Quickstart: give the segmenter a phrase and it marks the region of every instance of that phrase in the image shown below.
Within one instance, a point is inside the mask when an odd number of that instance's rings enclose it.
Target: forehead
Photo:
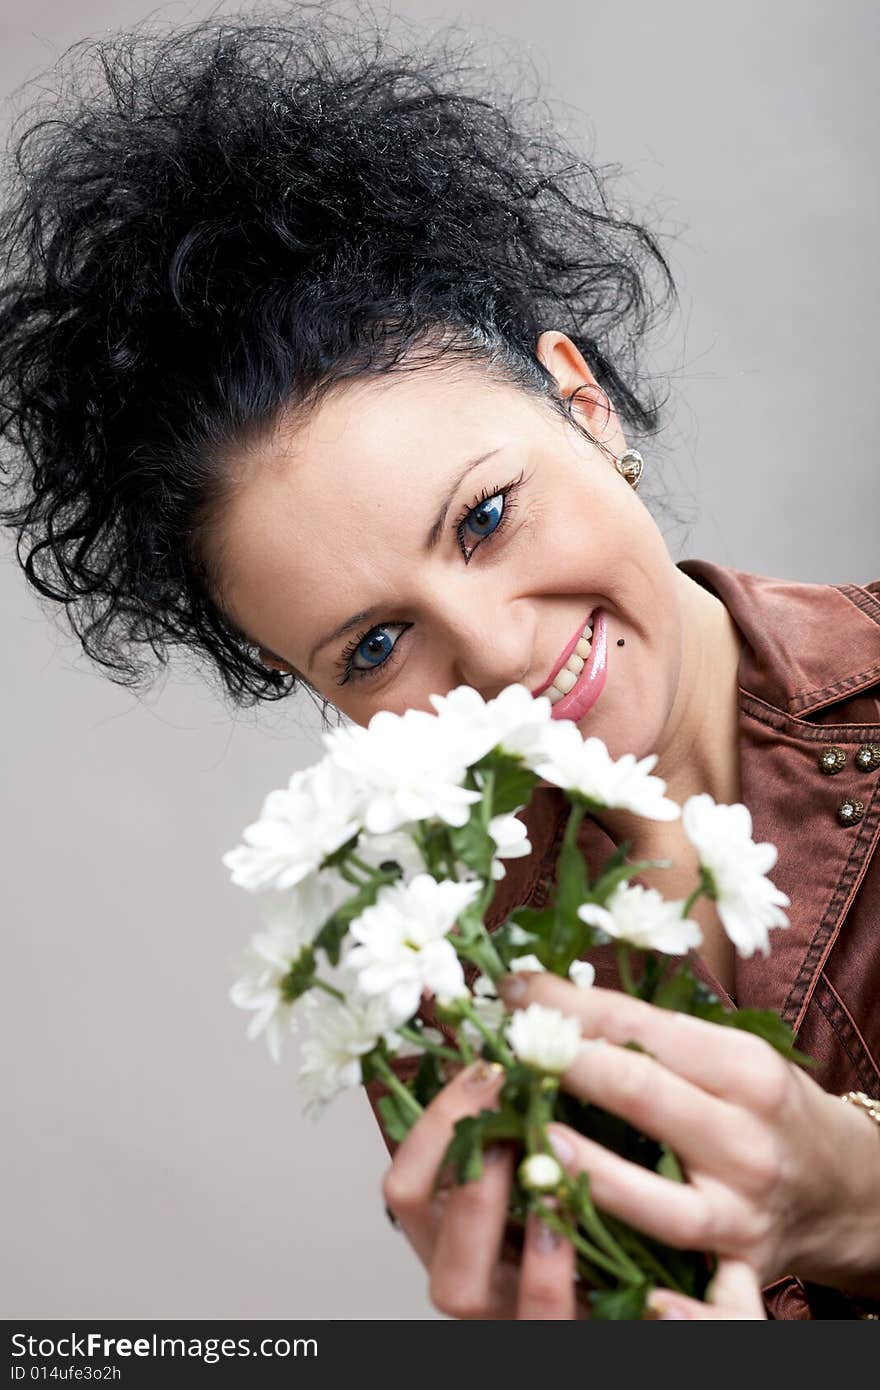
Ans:
[[[221,567],[227,600],[244,627],[245,613],[264,600],[267,586],[285,579],[315,585],[324,571],[344,568],[353,586],[380,581],[388,560],[409,550],[409,522],[417,532],[419,547],[448,486],[469,459],[521,436],[535,414],[535,403],[517,388],[492,381],[481,369],[460,367],[455,370],[422,369],[347,383],[330,392],[305,420],[282,420],[271,438],[251,449],[219,530]]]

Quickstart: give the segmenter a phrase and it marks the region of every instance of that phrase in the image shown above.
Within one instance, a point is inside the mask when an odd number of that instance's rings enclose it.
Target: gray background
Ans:
[[[234,716],[183,670],[138,700],[88,667],[58,618],[41,610],[2,544],[4,779],[2,917],[5,1116],[3,1317],[434,1317],[418,1261],[386,1222],[379,1194],[386,1153],[362,1094],[341,1098],[317,1126],[301,1117],[294,1050],[277,1069],[225,996],[240,951],[256,924],[251,903],[219,864],[268,791],[318,754],[314,718],[296,703]],[[879,575],[877,430],[877,7],[867,1],[691,0],[456,4],[399,2],[376,12],[470,24],[490,64],[512,50],[528,51],[574,135],[580,129],[601,161],[624,165],[628,193],[675,242],[667,244],[683,307],[656,349],[654,368],[672,379],[667,429],[646,457],[684,522],[667,532],[672,552],[798,580],[867,582]],[[179,3],[149,11],[139,0],[5,0],[0,80],[5,98],[78,38],[144,18],[178,22],[230,7]]]

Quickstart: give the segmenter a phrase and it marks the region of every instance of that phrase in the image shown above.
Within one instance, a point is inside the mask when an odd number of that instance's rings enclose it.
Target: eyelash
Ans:
[[[525,476],[521,473],[517,478],[503,485],[486,488],[461,514],[455,526],[455,536],[464,560],[467,565],[478,549],[494,539],[504,530],[516,505],[516,494]],[[412,624],[395,623],[390,620],[381,624],[376,624],[354,636],[341,654],[338,665],[342,677],[337,682],[341,687],[351,679],[369,678],[385,670],[394,662],[399,640],[395,644],[385,661],[375,666],[372,670],[357,668],[351,664],[355,653],[363,641],[373,632],[385,627],[397,625],[407,630]],[[464,530],[468,517],[485,503],[498,495],[503,498],[503,510],[497,526],[488,536],[481,538],[467,553],[464,542]]]

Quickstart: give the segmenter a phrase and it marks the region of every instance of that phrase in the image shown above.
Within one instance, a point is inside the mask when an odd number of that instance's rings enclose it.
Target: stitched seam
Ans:
[[[825,1018],[850,1061],[859,1084],[867,1093],[875,1090],[880,1082],[880,1070],[875,1063],[857,1026],[824,972],[817,986],[813,1001]],[[826,993],[831,996],[830,1000],[826,998]]]
[[[818,708],[825,703],[833,703],[835,699],[852,691],[869,689],[880,680],[880,663],[876,663],[862,672],[842,679],[830,685],[802,693],[790,699],[788,703],[789,710],[793,713],[808,707]]]
[[[783,1018],[798,1031],[819,974],[840,930],[845,913],[867,870],[872,844],[880,827],[880,784],[875,783],[874,791],[865,815],[853,840],[846,864],[783,1007]]]
[[[870,618],[880,626],[880,605],[872,587],[859,586],[848,584],[833,586]]]
[[[880,724],[830,724],[816,725],[800,720],[795,716],[770,704],[749,692],[742,691],[741,708],[754,719],[777,732],[788,732],[791,737],[814,743],[845,742],[859,743],[876,741],[880,732]]]

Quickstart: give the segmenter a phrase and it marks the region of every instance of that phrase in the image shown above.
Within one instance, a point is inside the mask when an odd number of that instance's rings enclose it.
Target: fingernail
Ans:
[[[503,1000],[511,1005],[519,1002],[525,997],[528,987],[527,980],[518,974],[509,974],[501,978],[498,987],[499,993]]]
[[[483,1157],[485,1162],[492,1163],[496,1163],[503,1159],[507,1153],[507,1149],[505,1145],[501,1143],[492,1143],[483,1150]]]
[[[495,1081],[504,1070],[502,1064],[495,1062],[489,1062],[484,1059],[479,1059],[470,1069],[466,1075],[466,1084],[478,1087],[486,1086]]]
[[[536,1223],[534,1238],[535,1247],[541,1254],[550,1254],[559,1248],[562,1240],[560,1233],[548,1225],[542,1219]]]
[[[551,1127],[547,1132],[551,1145],[560,1161],[565,1164],[571,1162],[574,1158],[574,1148],[570,1142],[565,1136]]]
[[[646,1301],[646,1316],[656,1319],[668,1320],[670,1319],[687,1320],[691,1319],[691,1314],[675,1301],[661,1293],[651,1292]]]

